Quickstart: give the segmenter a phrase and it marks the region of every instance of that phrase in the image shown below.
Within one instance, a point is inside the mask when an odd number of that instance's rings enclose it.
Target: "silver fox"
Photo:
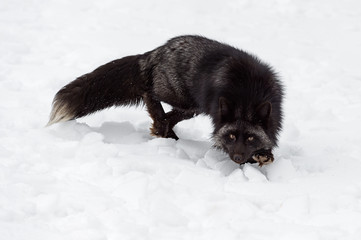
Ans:
[[[214,126],[213,137],[215,147],[229,154],[230,158],[237,163],[257,162],[261,165],[270,163],[274,160],[272,150],[277,144],[277,138],[282,126],[282,114],[283,86],[272,68],[253,55],[246,52],[222,43],[199,36],[176,36],[165,44],[151,51],[137,55],[124,57],[101,66],[90,73],[83,75],[59,90],[53,101],[53,107],[48,125],[81,117],[112,106],[136,105],[144,103],[153,121],[150,134],[159,137],[178,139],[177,135],[173,132],[173,127],[179,122],[199,114],[209,115]],[[168,103],[174,108],[169,112],[165,113],[160,102]]]

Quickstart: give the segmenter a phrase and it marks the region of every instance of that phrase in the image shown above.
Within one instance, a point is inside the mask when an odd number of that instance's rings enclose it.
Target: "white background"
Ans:
[[[361,133],[360,129],[361,109],[361,7],[359,1],[310,1],[267,0],[255,1],[180,1],[53,0],[41,1],[1,0],[0,8],[0,238],[8,240],[32,239],[116,240],[139,239],[241,239],[245,240],[272,239],[361,239]],[[143,107],[110,109],[81,119],[44,128],[47,123],[53,97],[60,88],[77,77],[109,61],[128,55],[146,52],[164,43],[167,39],[182,34],[198,34],[224,42],[255,54],[273,66],[279,73],[286,87],[284,128],[273,164],[262,168],[248,164],[240,168],[224,155],[211,149],[210,135],[212,127],[208,118],[201,116],[177,125],[175,129],[181,140],[157,139],[149,136],[150,119]]]

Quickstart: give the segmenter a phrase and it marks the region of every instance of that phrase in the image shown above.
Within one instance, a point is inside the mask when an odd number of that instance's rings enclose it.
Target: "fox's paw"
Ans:
[[[274,160],[273,154],[270,152],[266,152],[264,153],[258,153],[253,155],[252,158],[254,160],[258,163],[261,168],[264,164],[265,165],[272,163]]]
[[[176,140],[178,140],[179,139],[172,129],[169,130],[168,127],[168,123],[160,124],[154,124],[154,122],[151,128],[150,127],[151,135],[152,135],[156,137],[168,138],[172,138]]]
[[[168,131],[165,137],[167,138],[171,138],[177,140],[179,139],[177,135],[175,134],[173,130],[169,130],[171,131]]]

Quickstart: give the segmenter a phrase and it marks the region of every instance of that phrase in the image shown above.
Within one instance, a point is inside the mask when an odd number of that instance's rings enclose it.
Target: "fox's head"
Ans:
[[[219,107],[218,112],[219,116],[218,120],[215,124],[215,130],[213,136],[216,148],[220,149],[229,154],[230,157],[234,162],[242,164],[250,160],[255,152],[261,150],[269,150],[275,145],[267,133],[267,129],[269,122],[270,115],[272,110],[272,106],[270,102],[265,102],[260,104],[253,109],[240,109],[224,98],[222,96],[219,100]]]

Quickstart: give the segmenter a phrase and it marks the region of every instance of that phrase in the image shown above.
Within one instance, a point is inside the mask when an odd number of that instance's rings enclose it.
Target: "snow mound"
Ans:
[[[195,239],[242,239],[246,240],[271,239],[359,239],[361,232],[361,163],[360,159],[361,79],[360,67],[361,11],[360,1],[289,1],[285,0],[237,1],[149,1],[139,0],[69,1],[26,1],[2,0],[0,7],[0,215],[0,237],[7,240],[42,239],[66,240]],[[207,116],[201,116],[179,123],[174,129],[181,140],[157,139],[149,135],[150,119],[144,107],[134,108],[113,108],[73,121],[57,124],[45,129],[54,95],[65,84],[107,62],[127,55],[143,53],[163,44],[168,38],[182,34],[199,34],[225,42],[255,54],[275,68],[286,86],[284,125],[274,163],[261,167],[254,164],[237,165],[225,154],[213,149],[211,140],[212,124]]]

